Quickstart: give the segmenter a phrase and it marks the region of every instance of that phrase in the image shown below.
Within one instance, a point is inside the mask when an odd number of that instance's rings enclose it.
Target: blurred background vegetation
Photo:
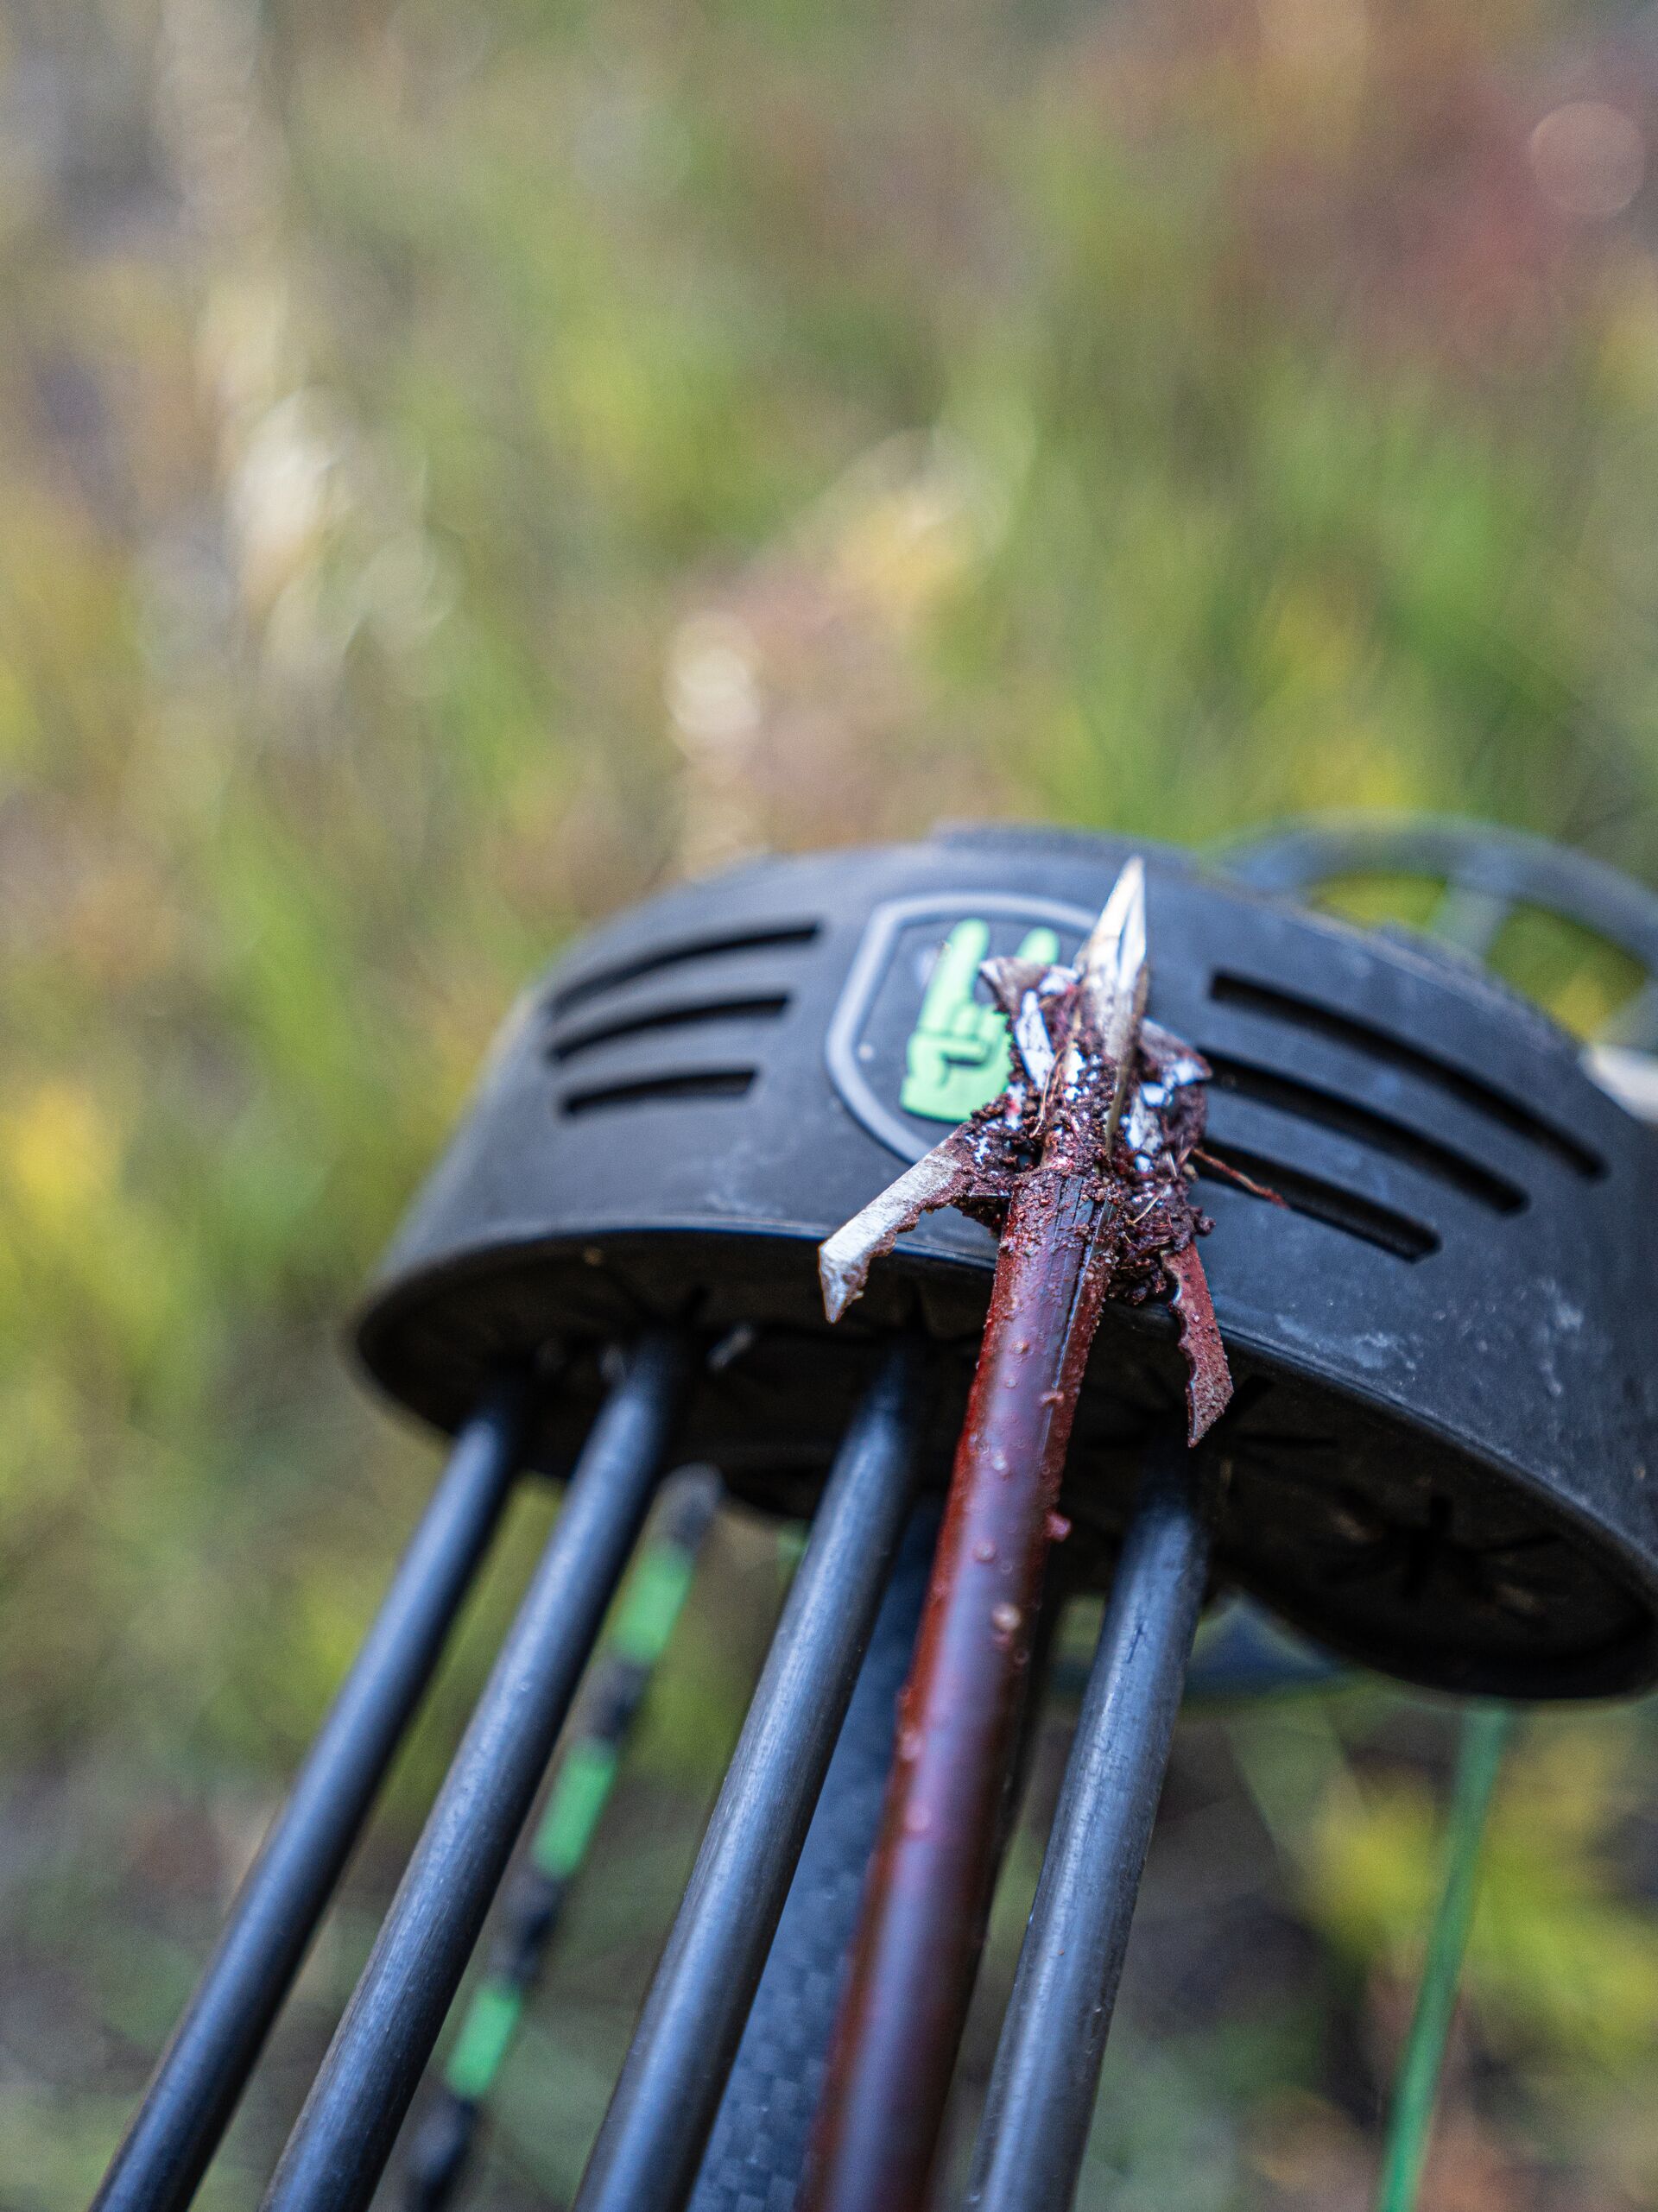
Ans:
[[[617,0],[0,0],[0,2206],[50,2212],[81,2206],[425,1492],[433,1449],[364,1400],[340,1356],[341,1324],[516,988],[590,917],[734,853],[912,831],[940,815],[1017,812],[1205,842],[1290,810],[1376,804],[1462,811],[1531,825],[1658,876],[1658,200],[1645,173],[1658,111],[1658,19],[1564,0],[910,0],[909,6]],[[1084,2196],[1120,2212],[1358,2212],[1431,1896],[1450,1713],[1376,1688],[1197,1722],[1182,1732]],[[1436,2212],[1622,2212],[1658,2197],[1658,1744],[1638,1710],[1533,1720],[1504,1783],[1427,2198]],[[478,2203],[499,2212],[556,2201],[577,2173],[783,1587],[769,1539],[723,1526],[504,2099]],[[342,2000],[550,1506],[528,1495],[203,2202],[251,2208]],[[1004,1988],[1036,1845],[1015,1849],[986,1982]],[[1035,1763],[1037,1824],[1058,1782],[1059,1722]]]

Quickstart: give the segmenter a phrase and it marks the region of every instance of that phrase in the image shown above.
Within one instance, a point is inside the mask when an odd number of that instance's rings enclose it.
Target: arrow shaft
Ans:
[[[955,2057],[968,2007],[1001,1847],[1063,1466],[1082,1375],[1106,1287],[1098,1248],[1107,1210],[1085,1179],[1043,1166],[1022,1180],[1012,1200],[913,1669],[900,1706],[897,1751],[802,2203],[802,2212],[919,2212],[925,2203]]]

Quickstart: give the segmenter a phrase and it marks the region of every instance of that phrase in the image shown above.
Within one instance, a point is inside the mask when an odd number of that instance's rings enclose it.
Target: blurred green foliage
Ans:
[[[1657,869],[1658,274],[1642,165],[1658,100],[1649,35],[1566,0],[1171,0],[1171,5],[805,9],[794,0],[550,8],[529,0],[5,0],[0,27],[0,2203],[47,2212],[83,2202],[233,1882],[372,1605],[431,1457],[348,1385],[337,1331],[514,991],[572,928],[671,875],[745,850],[907,831],[939,815],[1016,810],[1200,841],[1295,808],[1381,805],[1456,809],[1544,829],[1651,876]],[[1427,1908],[1447,1729],[1440,1714],[1369,1693],[1187,1732],[1095,2139],[1091,2203],[1357,2206]],[[1535,1722],[1503,1796],[1431,2202],[1446,2212],[1643,2204],[1658,2187],[1650,1735],[1639,1713]],[[766,1542],[733,1526],[691,1611],[605,1852],[508,2090],[488,2203],[528,2204],[576,2171],[778,1596]],[[528,1498],[210,2196],[251,2206],[547,1511]],[[1554,947],[1520,953],[1586,1026],[1610,987]],[[1005,1907],[989,1975],[1004,1978],[1018,1914]],[[1195,1867],[1224,1832],[1229,1893]]]

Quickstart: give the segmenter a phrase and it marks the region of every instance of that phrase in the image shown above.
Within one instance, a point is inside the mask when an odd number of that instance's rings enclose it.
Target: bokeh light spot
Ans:
[[[1607,103],[1585,100],[1566,103],[1547,113],[1533,130],[1528,149],[1533,174],[1543,195],[1565,212],[1582,218],[1608,218],[1623,211],[1636,195],[1645,177],[1646,149],[1643,134],[1630,117]]]

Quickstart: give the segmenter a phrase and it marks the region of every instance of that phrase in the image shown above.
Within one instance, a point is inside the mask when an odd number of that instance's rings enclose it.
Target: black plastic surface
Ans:
[[[1511,915],[1529,908],[1564,920],[1625,954],[1644,975],[1645,983],[1618,1012],[1604,1041],[1649,1052],[1658,1046],[1658,899],[1648,887],[1581,852],[1497,825],[1462,819],[1361,815],[1313,818],[1282,825],[1229,850],[1223,856],[1228,871],[1257,888],[1302,898],[1341,878],[1357,876],[1421,877],[1441,882],[1444,891],[1424,932],[1479,957],[1488,954]]]
[[[1212,1145],[1288,1201],[1281,1210],[1213,1179],[1202,1187],[1217,1226],[1204,1251],[1239,1388],[1226,1428],[1234,1469],[1216,1541],[1221,1571],[1318,1640],[1387,1672],[1455,1689],[1529,1697],[1627,1691],[1657,1678],[1658,1539],[1649,1471],[1658,1430],[1658,1316],[1647,1288],[1658,1207],[1653,1139],[1584,1076],[1571,1040],[1477,972],[1207,876],[1181,856],[1149,852],[1153,1013],[1212,1059]],[[360,1331],[364,1360],[386,1388],[421,1416],[452,1429],[501,1358],[560,1340],[571,1365],[535,1453],[554,1472],[568,1466],[599,1392],[598,1348],[658,1317],[686,1318],[714,1351],[680,1440],[756,1502],[792,1513],[808,1508],[867,1370],[871,1343],[911,1318],[955,1355],[927,1455],[931,1479],[943,1480],[988,1290],[992,1240],[953,1214],[934,1216],[875,1270],[869,1295],[833,1333],[821,1320],[814,1246],[949,1124],[905,1111],[900,1093],[933,958],[957,922],[982,919],[992,951],[1051,926],[1068,956],[1131,848],[1122,840],[1004,827],[952,832],[920,845],[770,862],[673,892],[597,931],[517,1010],[471,1110],[389,1259]],[[1072,1449],[1066,1500],[1081,1545],[1115,1541],[1139,1439],[1178,1400],[1182,1373],[1166,1314],[1111,1311],[1096,1348]]]

